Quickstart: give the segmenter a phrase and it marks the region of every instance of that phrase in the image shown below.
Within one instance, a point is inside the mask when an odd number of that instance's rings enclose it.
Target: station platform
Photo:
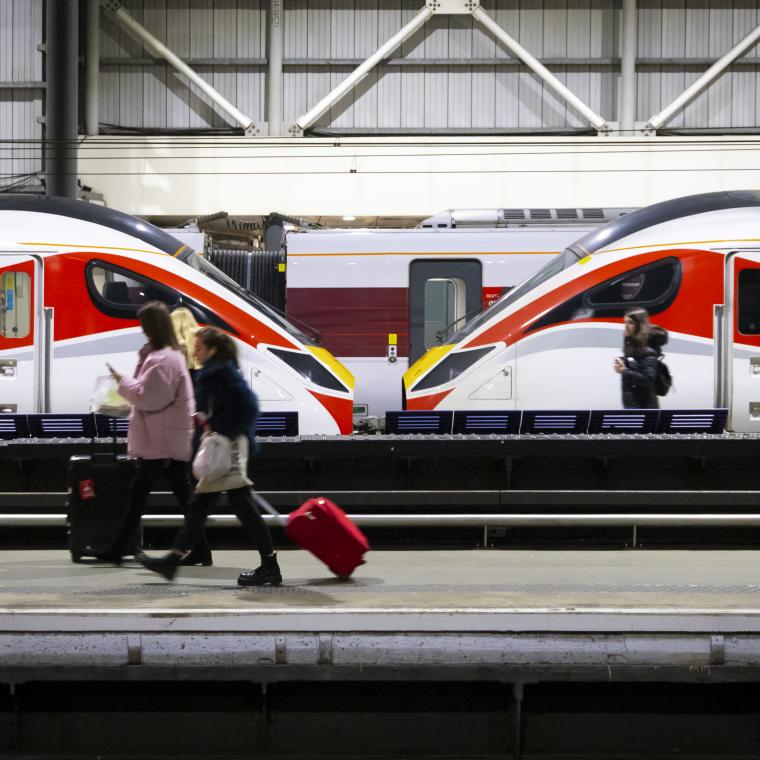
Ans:
[[[30,680],[249,679],[267,682],[294,680],[502,680],[514,683],[547,680],[648,680],[713,682],[757,679],[760,669],[760,552],[744,550],[511,551],[513,550],[375,551],[349,582],[332,578],[322,564],[303,551],[289,550],[279,554],[285,582],[277,588],[239,588],[235,577],[258,558],[253,552],[217,551],[213,568],[184,568],[173,584],[128,561],[122,568],[101,564],[72,564],[66,551],[6,551],[0,554],[0,682],[13,684]]]

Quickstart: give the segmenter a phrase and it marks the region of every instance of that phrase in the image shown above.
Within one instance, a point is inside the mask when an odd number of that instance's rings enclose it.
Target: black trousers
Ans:
[[[270,532],[257,507],[248,486],[228,491],[228,503],[256,545],[262,559],[271,555],[274,550]],[[194,493],[190,500],[185,524],[176,537],[174,547],[183,552],[197,545],[196,543],[202,535],[207,517],[219,502],[221,492],[213,493]]]
[[[146,509],[148,497],[161,476],[165,475],[172,491],[187,521],[189,503],[193,488],[190,479],[190,463],[172,459],[138,459],[135,473],[129,488],[127,506],[108,552],[123,555],[129,539],[138,529],[140,520]],[[199,559],[210,555],[210,548],[204,531],[201,529],[193,546],[193,554],[197,552]]]

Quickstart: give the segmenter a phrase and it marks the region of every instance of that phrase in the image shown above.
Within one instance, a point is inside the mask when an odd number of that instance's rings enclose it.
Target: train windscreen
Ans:
[[[521,297],[554,276],[578,261],[582,257],[569,248],[550,261],[541,269],[524,282],[510,290],[490,306],[464,325],[460,331],[453,336],[451,342],[456,342],[470,335],[488,320],[505,309]]]
[[[231,291],[240,298],[262,312],[270,319],[304,344],[314,345],[314,340],[305,334],[289,321],[286,317],[264,301],[257,297],[193,250],[188,248],[178,256],[179,260],[205,275],[221,286]]]

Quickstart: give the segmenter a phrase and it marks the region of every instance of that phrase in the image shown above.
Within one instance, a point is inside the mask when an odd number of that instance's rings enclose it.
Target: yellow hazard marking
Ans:
[[[279,263],[278,266],[278,272],[283,273],[286,271],[286,267],[285,263]]]
[[[418,378],[440,360],[454,348],[453,343],[441,346],[435,346],[431,348],[406,371],[403,376],[404,387],[408,390]]]
[[[312,346],[305,346],[313,355],[330,368],[330,370],[352,391],[354,387],[354,375],[338,360],[328,351],[324,348]]]
[[[397,345],[398,340],[397,338],[397,334],[393,333],[389,333],[388,336],[388,345]]]

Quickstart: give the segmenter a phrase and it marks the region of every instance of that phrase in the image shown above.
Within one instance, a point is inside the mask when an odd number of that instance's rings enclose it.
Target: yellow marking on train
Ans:
[[[306,345],[306,348],[317,358],[330,368],[335,375],[351,390],[353,390],[355,381],[352,373],[328,351],[324,348]]]
[[[389,333],[388,336],[388,345],[397,345],[398,341],[397,334],[395,333]]]
[[[418,378],[440,360],[454,348],[453,343],[441,346],[435,346],[431,348],[422,356],[404,373],[403,378],[404,387],[408,390]]]
[[[75,244],[55,243],[31,242],[20,242],[16,245],[33,246],[40,246],[61,248],[65,247],[72,248],[78,248],[87,250],[94,249],[138,252],[162,255],[171,255],[160,251],[134,248],[111,246]]]
[[[691,245],[696,245],[736,243],[760,243],[760,238],[748,238],[746,239],[703,240],[693,241],[672,242],[660,244],[652,243],[634,246],[615,248],[607,248],[601,249],[596,253],[607,253],[641,249],[650,248],[669,247]]]
[[[581,265],[588,263],[592,260],[592,256],[588,255],[587,256],[583,258],[577,262],[580,266]]]
[[[299,257],[353,257],[376,256],[446,256],[477,255],[481,256],[510,255],[557,255],[561,251],[452,251],[434,251],[422,252],[418,251],[404,252],[367,252],[345,253],[288,253],[288,258]]]
[[[187,248],[187,247],[188,246],[183,244],[173,255],[173,257],[175,257],[179,256],[181,252]]]

